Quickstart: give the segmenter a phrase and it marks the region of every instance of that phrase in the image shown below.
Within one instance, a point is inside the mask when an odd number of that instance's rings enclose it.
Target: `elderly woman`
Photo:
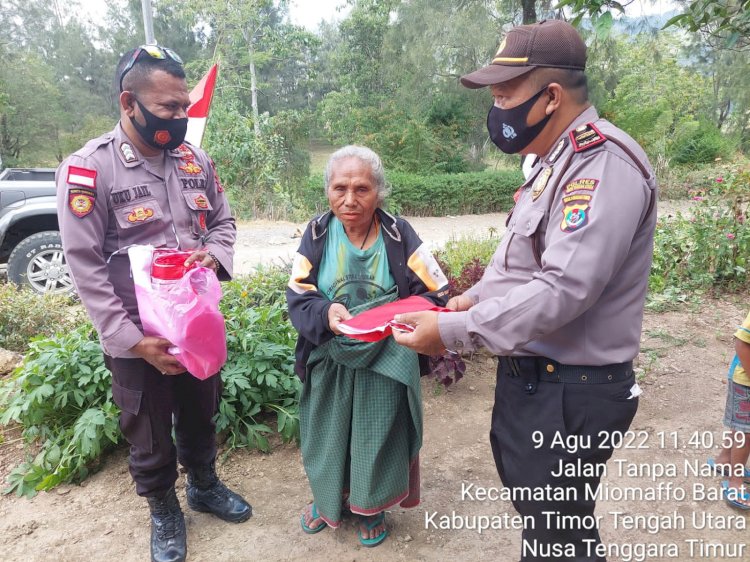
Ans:
[[[360,515],[359,540],[365,546],[377,546],[386,538],[385,510],[392,506],[413,507],[419,503],[419,472],[418,455],[422,441],[422,411],[419,378],[427,365],[426,358],[398,345],[389,337],[377,343],[364,343],[341,336],[337,324],[366,309],[412,295],[421,295],[441,305],[447,296],[447,281],[436,261],[407,222],[380,209],[386,194],[383,166],[379,157],[369,148],[348,145],[332,154],[325,170],[325,188],[331,210],[309,222],[296,256],[287,292],[290,318],[299,334],[296,351],[296,372],[303,382],[300,411],[302,457],[315,501],[301,515],[302,530],[314,534],[327,526],[338,527],[345,511]]]

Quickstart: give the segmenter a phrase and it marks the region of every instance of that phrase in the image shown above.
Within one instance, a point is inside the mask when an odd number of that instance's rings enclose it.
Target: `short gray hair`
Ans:
[[[327,196],[332,169],[335,163],[339,160],[352,157],[358,159],[366,164],[370,167],[377,191],[378,196],[377,201],[380,206],[390,192],[386,184],[383,165],[381,159],[374,151],[367,147],[355,145],[347,145],[337,150],[330,156],[325,169],[324,176],[324,189]]]

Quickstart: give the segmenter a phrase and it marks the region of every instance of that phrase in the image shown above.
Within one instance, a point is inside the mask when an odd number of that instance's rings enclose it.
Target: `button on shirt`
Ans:
[[[76,288],[98,332],[105,352],[114,357],[136,357],[128,350],[143,338],[126,247],[136,243],[185,250],[208,249],[222,264],[222,278],[231,278],[236,230],[225,195],[215,175],[213,164],[204,151],[186,143],[171,151],[165,151],[161,166],[152,164],[139,153],[118,124],[115,130],[89,142],[60,165],[57,171],[58,216],[65,254]],[[82,200],[78,207],[73,203],[76,196]]]
[[[469,311],[438,315],[441,340],[447,347],[468,350],[483,346],[497,355],[545,356],[565,364],[602,365],[632,360],[638,353],[644,303],[652,257],[653,237],[656,220],[656,183],[645,153],[632,138],[598,116],[591,106],[578,117],[552,147],[548,154],[538,160],[522,189],[505,233],[480,282],[465,293],[476,303]],[[576,154],[567,133],[592,122],[605,137],[617,139],[625,148],[610,140]]]

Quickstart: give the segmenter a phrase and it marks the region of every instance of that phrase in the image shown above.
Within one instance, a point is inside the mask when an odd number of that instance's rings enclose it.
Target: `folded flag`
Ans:
[[[448,309],[438,306],[426,298],[416,295],[388,303],[368,310],[346,321],[339,323],[338,327],[341,332],[349,337],[363,341],[370,342],[379,341],[391,335],[393,329],[404,331],[414,331],[412,326],[395,322],[394,317],[399,314],[431,310],[442,312],[452,312]]]

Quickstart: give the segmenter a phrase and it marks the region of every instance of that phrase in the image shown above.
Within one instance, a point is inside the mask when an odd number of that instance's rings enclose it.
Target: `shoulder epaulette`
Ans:
[[[80,149],[74,154],[76,155],[85,158],[89,157],[101,147],[110,143],[114,140],[114,135],[108,133],[89,141]]]
[[[604,143],[608,140],[606,136],[604,136],[592,122],[578,127],[569,133],[569,134],[574,152],[578,153],[587,150]]]

